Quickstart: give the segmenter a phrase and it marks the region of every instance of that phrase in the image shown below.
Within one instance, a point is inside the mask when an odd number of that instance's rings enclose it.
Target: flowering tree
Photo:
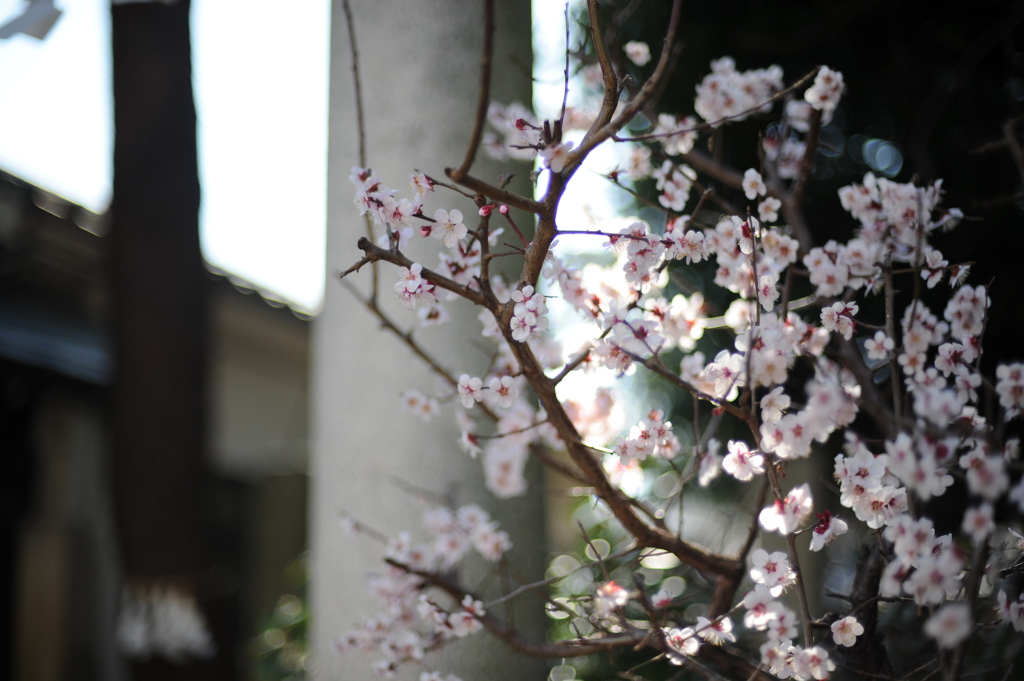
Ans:
[[[589,0],[586,44],[566,54],[566,96],[557,119],[539,120],[525,107],[489,102],[492,2],[485,3],[487,17],[481,93],[467,153],[445,180],[416,170],[406,195],[387,185],[361,161],[351,177],[369,234],[357,242],[363,256],[340,276],[370,269],[369,310],[445,381],[448,389],[435,396],[406,392],[403,407],[428,420],[450,406],[462,431],[458,445],[483,463],[487,487],[499,499],[522,495],[529,486],[523,468],[532,456],[583,490],[600,522],[581,528],[583,559],[555,560],[547,578],[486,599],[458,579],[458,565],[471,554],[500,563],[512,540],[479,505],[428,508],[424,520],[430,539],[380,536],[365,519],[349,517],[349,527],[386,543],[386,571],[371,580],[385,605],[380,615],[339,638],[337,647],[377,651],[383,674],[485,628],[525,654],[560,660],[608,653],[626,679],[663,678],[680,671],[703,677],[823,679],[848,673],[873,678],[957,678],[994,665],[1000,671],[1020,649],[1024,607],[1019,585],[1024,540],[1010,528],[1024,508],[1024,477],[1015,482],[1019,444],[1010,432],[1024,405],[1024,364],[997,358],[990,376],[982,368],[990,282],[970,282],[970,263],[951,261],[932,245],[935,234],[955,228],[965,214],[944,204],[942,183],[901,183],[869,173],[835,196],[855,226],[852,239],[821,242],[803,210],[821,136],[845,93],[843,74],[824,65],[787,85],[781,67],[742,71],[726,56],[696,87],[693,115],[659,111],[658,100],[675,59],[682,2],[675,0],[657,61],[646,43],[618,39],[621,14],[610,17]],[[628,148],[626,166],[607,175],[612,184],[633,192],[623,180],[654,180],[654,195],[636,194],[659,218],[614,229],[572,229],[557,214],[568,184],[594,149],[607,143]],[[422,325],[444,323],[450,303],[474,305],[494,358],[485,376],[445,367],[391,319],[379,288],[390,270],[395,304],[418,312]],[[688,397],[694,411],[687,430],[676,429],[657,405],[627,431],[620,425],[622,392],[605,388],[586,401],[559,390],[569,375],[602,368],[623,376],[642,371]],[[752,508],[748,522],[716,551],[683,532],[685,491],[716,484]],[[522,196],[470,174],[480,146],[497,159],[540,160],[541,199]],[[733,168],[698,147],[730,125],[753,117],[767,123],[749,168]],[[532,641],[497,613],[501,604],[539,590],[556,625],[551,641]],[[551,338],[548,318],[552,298],[575,309],[594,331],[582,348],[563,348]],[[614,254],[583,263],[562,256],[555,239],[567,234],[586,234]],[[807,565],[810,556],[859,541],[838,559],[847,562],[844,591]],[[956,485],[967,499],[951,532],[937,525],[930,509]],[[596,93],[592,108],[566,106],[574,58]],[[720,309],[685,274],[713,266],[713,286],[731,296]],[[408,256],[425,237],[443,242],[438,265],[430,268]],[[494,270],[496,258],[515,260],[519,271],[509,281]],[[834,477],[834,494],[811,494],[823,469]],[[649,584],[651,562],[668,557],[672,565]],[[707,330],[715,330],[717,354],[705,356]],[[455,196],[476,206],[474,216],[452,207]],[[535,216],[535,225],[517,224],[512,208]],[[639,87],[628,75],[633,67],[649,67]],[[423,681],[445,677],[425,670]]]

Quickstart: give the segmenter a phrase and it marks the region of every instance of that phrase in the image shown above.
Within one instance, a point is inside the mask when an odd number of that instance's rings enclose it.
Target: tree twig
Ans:
[[[454,181],[459,182],[466,176],[472,166],[480,143],[490,101],[491,66],[493,50],[494,28],[494,0],[484,0],[484,36],[483,53],[481,59],[481,83],[474,124],[468,147],[461,167],[448,174]]]

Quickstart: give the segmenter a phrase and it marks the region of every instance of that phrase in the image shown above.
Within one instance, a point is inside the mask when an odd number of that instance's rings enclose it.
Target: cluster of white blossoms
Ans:
[[[884,253],[891,251],[894,262],[917,263],[920,258],[921,275],[933,288],[946,272],[941,255],[928,242],[928,236],[939,229],[950,229],[956,226],[962,217],[960,209],[939,209],[942,193],[942,181],[938,180],[927,186],[919,187],[911,183],[897,183],[885,178],[877,178],[869,171],[860,184],[855,183],[839,189],[840,204],[860,223],[856,238],[846,244],[847,253],[836,253],[840,270],[845,266],[850,287],[856,290],[865,284],[875,291],[881,285],[879,268],[874,265]],[[950,285],[961,283],[967,272],[967,266],[948,267]]]
[[[626,431],[623,395],[604,387],[589,399],[562,399],[561,406],[577,432],[561,431],[598,453],[611,486],[682,502],[682,489],[693,477],[704,487],[726,472],[728,484],[771,481],[769,501],[760,503],[756,521],[764,532],[808,536],[811,551],[824,551],[837,536],[870,534],[886,559],[878,596],[932,610],[921,630],[945,650],[958,646],[977,629],[978,613],[964,602],[971,562],[1003,539],[997,516],[1014,503],[1024,513],[1024,477],[1012,483],[1020,444],[1003,436],[1005,424],[1024,412],[1024,363],[1001,364],[992,383],[981,375],[982,339],[991,300],[986,286],[965,285],[969,267],[951,263],[929,242],[934,234],[956,227],[962,212],[941,207],[942,181],[920,186],[867,175],[839,191],[839,201],[856,222],[853,238],[813,246],[792,224],[792,178],[803,177],[811,122],[827,123],[844,93],[843,74],[823,66],[801,99],[789,98],[780,123],[765,134],[762,171],[750,167],[732,187],[758,206],[740,215],[716,214],[702,204],[684,216],[699,176],[684,160],[698,138],[696,118],[661,114],[652,134],[630,139],[625,171],[631,179],[653,177],[665,224],[632,218],[590,231],[608,248],[607,267],[550,249],[539,277],[507,285],[497,274],[480,281],[483,255],[499,230],[484,231],[495,209],[510,221],[506,207],[481,200],[479,232],[467,226],[458,210],[440,209],[427,219],[422,209],[434,186],[424,174],[413,175],[411,199],[401,199],[367,171],[355,169],[356,205],[386,232],[380,246],[402,250],[415,232],[444,241],[439,273],[463,286],[495,297],[479,316],[483,336],[495,343],[487,369],[462,376],[434,398],[411,390],[402,396],[407,408],[425,419],[453,403],[463,450],[482,459],[487,488],[501,499],[527,492],[524,468],[532,450],[567,448],[533,395],[520,359],[531,352],[554,388],[570,371],[608,370],[622,378],[647,365],[694,394],[698,413],[692,447],[683,447],[664,411],[655,408]],[[729,615],[743,607],[743,625],[768,637],[760,647],[761,666],[780,678],[825,680],[869,625],[877,638],[876,618],[831,617],[832,648],[814,640],[805,598],[800,616],[790,608],[793,590],[805,593],[797,554],[757,548],[749,554],[751,588],[731,610],[724,606],[711,617],[681,617],[666,590],[647,598],[610,580],[591,591],[594,574],[587,573],[586,595],[567,599],[561,615],[590,628],[573,638],[604,637],[652,628],[651,606],[662,614],[659,642],[671,663],[682,664],[703,645],[737,641]],[[342,645],[386,650],[386,671],[405,658],[419,660],[431,645],[479,629],[483,606],[471,600],[449,609],[425,597],[427,581],[396,569],[376,579],[390,614],[361,628]],[[472,548],[494,561],[508,549],[509,538],[476,509],[472,528],[457,513],[440,509],[427,522],[437,539],[414,547],[404,535],[390,544],[388,557],[421,571],[449,570]],[[772,109],[771,97],[784,89],[780,67],[739,73],[728,56],[712,63],[712,73],[698,86],[694,112],[715,126]],[[542,172],[563,172],[572,148],[520,105],[491,105],[490,121],[502,134],[485,142],[495,157],[544,160]],[[832,458],[843,518],[815,504],[807,481],[782,482],[788,461],[822,454]],[[403,306],[421,308],[421,324],[445,321],[438,300],[450,295],[426,282],[421,264],[400,268],[396,294]],[[559,297],[582,317],[593,338],[567,353],[548,336],[548,300]],[[724,312],[714,309],[719,298],[671,282],[676,268],[715,258],[713,284],[735,295]],[[950,532],[938,537],[926,503],[945,494],[958,477],[970,500]],[[703,402],[711,402],[714,416],[741,415],[751,437],[729,436],[724,457],[711,432],[698,433]],[[997,613],[1018,632],[1024,630],[1024,598],[999,589]],[[887,319],[870,295],[894,303],[893,276],[900,276],[900,304]],[[663,532],[672,500],[641,521]],[[648,62],[646,45],[629,43],[625,53],[638,66]],[[675,377],[662,360],[677,348],[683,354]],[[846,428],[872,419],[875,433],[864,438]],[[929,306],[944,292],[950,295],[940,318]],[[674,492],[657,493],[658,481],[671,475]],[[983,385],[996,394],[1001,410],[985,402]],[[585,117],[570,111],[565,128],[585,123]],[[607,520],[608,509],[595,501],[589,510]],[[843,453],[836,455],[837,430],[844,433]],[[988,569],[985,600],[998,570]],[[898,407],[881,395],[891,385]],[[710,360],[697,346],[717,346]],[[609,520],[606,532],[626,532]]]
[[[887,467],[888,455],[873,455],[859,439],[848,437],[847,447],[851,456],[837,455],[835,459],[834,476],[840,486],[840,504],[853,510],[857,518],[870,528],[877,529],[901,517],[907,508],[906,488],[898,486],[899,482],[889,475]]]
[[[653,410],[639,424],[632,427],[627,437],[618,437],[615,441],[614,450],[624,464],[632,460],[643,460],[650,456],[671,459],[677,455],[680,449],[679,441],[673,432],[671,421],[664,421],[664,412],[660,410]]]
[[[486,615],[483,603],[468,595],[460,602],[445,603],[445,594],[430,587],[429,581],[408,571],[452,571],[473,550],[484,559],[493,562],[499,560],[512,545],[507,533],[478,505],[470,504],[454,510],[444,507],[434,507],[424,512],[423,523],[433,539],[424,543],[414,543],[406,531],[388,541],[386,556],[391,562],[385,572],[368,575],[368,588],[383,604],[382,610],[333,642],[339,652],[354,650],[384,654],[374,665],[378,673],[389,677],[402,662],[423,660],[426,652],[448,640],[465,637],[484,629],[480,619]],[[347,528],[360,533],[364,528],[354,520],[346,519]]]
[[[650,47],[645,42],[633,40],[626,43],[623,48],[629,60],[638,66],[642,67],[647,65],[651,59]]]
[[[698,135],[696,130],[697,120],[693,116],[679,117],[664,113],[658,115],[657,124],[651,134],[661,143],[664,153],[670,156],[675,156],[688,153],[692,150]]]
[[[746,610],[743,622],[748,629],[767,632],[767,640],[760,647],[761,663],[779,678],[814,679],[825,679],[835,667],[826,650],[820,646],[801,647],[792,643],[799,635],[798,616],[777,599],[785,588],[794,583],[795,579],[784,553],[780,552],[770,554],[758,548],[751,556],[754,564],[750,574],[756,586],[745,595],[741,603]]]
[[[508,160],[532,161],[537,152],[535,148],[540,142],[540,127],[533,112],[517,101],[505,106],[492,101],[488,110],[488,120],[495,131],[484,133],[483,144],[485,149],[491,157],[497,160]]]
[[[422,421],[427,422],[433,419],[440,411],[440,406],[439,402],[436,398],[427,396],[417,390],[409,390],[401,395],[401,408],[406,412],[418,416]]]
[[[516,303],[510,323],[513,338],[520,342],[535,341],[540,339],[546,330],[548,325],[546,316],[547,310],[543,295],[536,292],[533,286],[527,285],[521,289],[513,291],[510,298]]]
[[[661,167],[653,171],[651,175],[656,181],[656,189],[662,193],[659,197],[659,203],[667,209],[676,212],[683,210],[689,200],[691,191],[696,174],[693,169],[684,164],[675,164],[670,160],[666,160]]]
[[[1001,406],[1006,410],[1007,418],[1016,418],[1024,409],[1024,364],[1016,363],[1008,365],[1003,365],[997,368],[997,376],[996,391],[999,396]]]
[[[694,104],[694,111],[706,121],[716,125],[723,119],[742,120],[754,113],[770,110],[770,104],[765,104],[773,94],[783,89],[783,69],[776,64],[766,69],[758,69],[741,72],[737,71],[735,61],[729,56],[711,62],[711,71],[696,88],[697,95]]]
[[[421,277],[422,265],[414,262],[410,267],[401,267],[398,272],[399,280],[394,286],[395,296],[402,306],[410,310],[418,307],[427,308],[434,308],[436,304],[435,287]]]
[[[842,74],[824,65],[817,73],[813,86],[806,90],[804,96],[805,101],[813,108],[831,114],[839,103],[844,87],[844,80]]]

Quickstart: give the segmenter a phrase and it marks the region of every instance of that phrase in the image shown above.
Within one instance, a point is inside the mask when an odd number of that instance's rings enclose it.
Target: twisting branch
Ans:
[[[491,65],[493,50],[494,24],[494,0],[484,0],[484,39],[483,54],[481,60],[481,86],[478,100],[474,125],[469,144],[463,162],[459,168],[448,174],[454,181],[459,182],[464,178],[471,168],[480,144],[490,100]]]
[[[794,533],[788,533],[786,537],[788,551],[792,568],[796,576],[796,589],[801,612],[801,621],[803,630],[805,645],[809,646],[813,645],[812,629],[811,625],[812,619],[807,598],[803,572],[801,568],[796,546]],[[775,467],[775,462],[770,453],[764,452],[766,474],[776,499],[780,502],[784,500],[785,496],[782,492],[778,477],[778,473]]]
[[[458,283],[444,276],[423,267],[421,274],[422,278],[435,286],[452,292],[479,306],[484,307],[493,312],[496,310],[497,303],[480,292]],[[357,247],[367,255],[357,265],[345,272],[357,271],[359,267],[367,261],[371,262],[384,261],[402,267],[410,268],[415,263],[400,252],[381,248],[377,246],[364,237],[358,240]]]
[[[758,429],[749,410],[735,405],[727,401],[701,392],[694,386],[665,366],[660,357],[654,356],[646,358],[627,352],[632,360],[667,379],[672,383],[688,392],[696,399],[704,399],[736,417],[745,423],[756,433]]]
[[[610,121],[618,103],[619,95],[618,84],[613,65],[607,51],[607,47],[601,29],[598,0],[588,0],[588,10],[591,34],[601,71],[604,89],[603,99],[599,112],[587,133],[585,139],[594,134]]]
[[[821,110],[815,109],[811,113],[810,127],[806,139],[805,152],[800,165],[797,178],[790,195],[786,199],[795,205],[801,205],[818,144],[818,137],[822,116]]]
[[[477,618],[487,629],[505,641],[512,649],[534,657],[547,659],[579,657],[635,645],[644,638],[640,633],[629,633],[598,639],[592,639],[585,642],[568,641],[560,643],[543,643],[530,640],[491,614],[486,614]],[[460,602],[468,595],[476,599],[471,593],[443,575],[415,569],[408,565],[392,559],[385,559],[386,563],[407,573],[421,577],[428,583],[439,588]]]
[[[683,562],[700,570],[719,575],[735,575],[743,572],[743,564],[733,559],[715,554],[686,542],[663,527],[653,527],[644,522],[635,512],[631,500],[610,483],[600,464],[590,452],[556,396],[552,380],[547,377],[527,344],[512,339],[508,321],[513,310],[510,303],[498,318],[498,324],[517,359],[522,373],[533,388],[551,423],[557,431],[573,461],[594,489],[596,495],[603,501],[623,526],[636,540],[636,546],[642,548],[658,548],[674,554]]]
[[[988,552],[990,535],[987,534],[978,546],[973,557],[966,587],[966,602],[969,612],[973,613],[982,579],[987,566]],[[965,637],[959,644],[954,651],[950,668],[946,670],[945,678],[949,681],[955,681],[959,676],[960,670],[963,664],[969,637]]]
[[[375,298],[365,298],[352,286],[346,281],[339,282],[377,318],[383,328],[396,336],[435,373],[451,386],[456,387],[458,383],[453,374],[444,368],[416,341],[411,332],[402,331],[380,308]],[[557,459],[545,448],[541,446],[531,445],[530,452],[540,462],[571,480],[587,485],[587,481],[580,472],[564,462]],[[485,404],[479,402],[477,406],[490,421],[497,422],[499,417]],[[356,269],[367,261],[366,257],[349,271]],[[500,433],[497,438],[511,433]]]
[[[383,327],[401,339],[410,350],[414,354],[427,364],[431,369],[436,374],[452,387],[457,386],[457,381],[451,373],[445,369],[417,343],[411,332],[404,332],[386,315],[380,309],[376,300],[364,298],[348,281],[341,280],[341,284],[362,304],[370,310],[377,318]]]
[[[636,96],[626,105],[618,116],[598,128],[592,127],[579,146],[571,152],[566,160],[564,175],[569,177],[591,150],[617,133],[637,114],[658,89],[662,80],[668,77],[670,63],[681,13],[682,0],[674,0],[662,50],[657,67]],[[603,37],[595,33],[595,43],[598,50],[602,49]],[[589,0],[589,6],[593,8],[591,14],[596,15],[596,0]],[[603,113],[608,100],[607,87],[607,75],[606,80],[605,104],[601,105]],[[605,64],[602,62],[602,71],[605,72]]]
[[[352,72],[354,87],[354,93],[357,124],[359,166],[365,168],[367,164],[364,115],[361,82],[359,71],[359,61],[354,22],[351,9],[350,0],[342,0],[342,6],[346,21],[350,45],[350,54],[352,62]]]
[[[356,116],[358,145],[358,161],[361,168],[367,168],[366,134],[360,72],[359,71],[359,57],[354,22],[351,10],[350,0],[343,0],[342,5],[349,37]],[[376,263],[371,263],[372,274],[371,281],[372,290],[371,297],[375,300],[379,293],[379,273]],[[368,214],[364,218],[367,237],[372,240],[373,236],[372,224]]]
[[[883,264],[885,295],[885,333],[894,344],[896,339],[895,334],[894,291],[892,264],[892,250],[886,252]],[[888,350],[893,409],[896,420],[896,430],[899,430],[902,419],[902,401],[900,393],[900,372],[895,352]]]
[[[628,137],[615,136],[615,141],[643,141],[671,137],[687,133],[714,130],[724,123],[734,120],[742,119],[763,110],[765,106],[771,105],[804,86],[814,78],[820,70],[821,66],[816,66],[814,69],[786,88],[777,92],[762,102],[739,113],[724,116],[716,120],[699,124],[688,128],[684,128],[665,133],[653,133]]]
[[[536,201],[494,186],[467,174],[456,181],[453,175],[456,171],[446,167],[445,172],[447,176],[462,185],[495,202],[506,204],[517,209],[536,214],[540,213],[542,209],[542,204]]]

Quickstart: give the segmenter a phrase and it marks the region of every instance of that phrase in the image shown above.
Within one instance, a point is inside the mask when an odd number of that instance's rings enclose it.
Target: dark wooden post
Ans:
[[[124,571],[130,585],[177,585],[195,593],[201,607],[212,598],[209,529],[205,520],[207,477],[205,457],[207,285],[200,249],[198,214],[200,195],[197,166],[196,119],[192,91],[188,0],[167,5],[158,2],[117,5],[112,10],[115,143],[111,241],[115,375],[112,394],[112,440],[115,495]],[[230,679],[234,650],[222,637],[215,659],[178,666],[156,658],[135,666],[136,679]]]

